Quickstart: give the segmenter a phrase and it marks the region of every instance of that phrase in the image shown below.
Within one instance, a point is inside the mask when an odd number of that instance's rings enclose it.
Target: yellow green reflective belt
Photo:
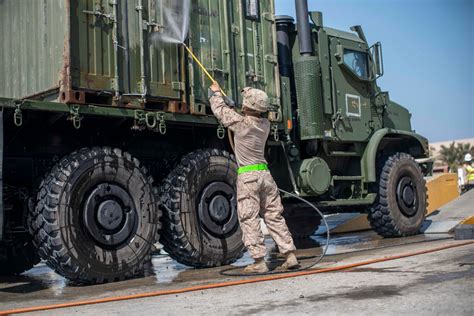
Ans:
[[[238,174],[246,173],[249,172],[254,171],[258,171],[269,170],[267,164],[254,164],[256,165],[251,165],[245,166],[238,168]]]

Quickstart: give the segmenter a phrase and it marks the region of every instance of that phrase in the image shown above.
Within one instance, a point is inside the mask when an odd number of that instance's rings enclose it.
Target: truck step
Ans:
[[[363,177],[361,176],[334,176],[332,177],[333,181],[359,181],[363,179]]]
[[[337,151],[332,151],[331,153],[330,151],[330,156],[335,157],[356,157],[360,156],[357,152],[353,152]]]

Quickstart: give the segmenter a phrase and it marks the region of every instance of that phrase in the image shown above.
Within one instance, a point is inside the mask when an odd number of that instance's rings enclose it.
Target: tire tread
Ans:
[[[152,186],[152,179],[144,167],[140,165],[139,161],[128,154],[119,149],[113,149],[110,147],[95,147],[91,148],[83,148],[70,154],[62,159],[41,182],[37,197],[37,204],[33,211],[29,213],[29,230],[33,237],[33,241],[42,259],[46,261],[47,265],[61,275],[72,281],[88,283],[103,283],[128,279],[141,275],[144,269],[144,262],[150,259],[150,254],[136,266],[131,267],[116,277],[110,278],[98,276],[90,271],[87,267],[76,264],[72,259],[69,253],[68,245],[62,239],[60,233],[59,214],[59,200],[61,191],[68,185],[68,179],[75,169],[79,167],[81,163],[87,160],[105,156],[120,160],[121,159],[126,160],[133,163],[134,167],[142,171],[148,181]],[[159,229],[161,213],[157,207],[158,215],[157,224]],[[157,189],[153,187],[155,197],[157,193]]]
[[[166,252],[174,259],[180,263],[198,268],[211,267],[230,264],[242,256],[242,252],[235,258],[224,258],[223,260],[203,256],[200,252],[193,247],[186,232],[185,224],[182,220],[180,214],[180,196],[184,191],[184,186],[187,180],[187,176],[198,162],[214,156],[224,157],[235,161],[235,157],[225,151],[216,149],[200,149],[184,156],[178,165],[168,176],[163,182],[159,188],[160,204],[163,209],[163,225],[160,242],[162,243]]]
[[[412,156],[406,153],[399,152],[391,156],[386,159],[382,159],[384,162],[383,166],[378,167],[380,171],[379,176],[379,190],[376,201],[373,206],[369,211],[368,218],[373,230],[383,237],[404,237],[416,234],[418,232],[403,232],[397,224],[390,211],[390,207],[388,201],[388,184],[390,175],[392,170],[397,163],[403,160],[412,160],[421,174],[421,169]],[[427,183],[423,178],[423,186]]]

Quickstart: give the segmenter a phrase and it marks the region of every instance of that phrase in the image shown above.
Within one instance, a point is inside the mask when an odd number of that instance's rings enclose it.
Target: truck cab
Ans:
[[[298,193],[324,209],[342,211],[362,211],[367,212],[373,228],[383,236],[402,236],[416,233],[422,221],[426,206],[426,192],[423,175],[429,173],[430,163],[419,164],[417,160],[429,157],[427,139],[411,130],[411,115],[406,108],[390,100],[389,93],[380,89],[376,80],[384,74],[382,48],[380,41],[370,46],[360,25],[352,27],[351,32],[338,30],[324,26],[322,12],[308,12],[306,1],[296,0],[297,22],[290,16],[280,16],[276,18],[282,98],[282,115],[288,137],[285,148],[276,146],[270,150],[275,178],[280,186]],[[388,204],[386,199],[380,200],[385,189],[391,191]],[[400,169],[409,168],[411,176],[403,176]],[[390,173],[394,179],[393,183],[383,178]],[[380,219],[382,213],[391,219],[386,222]],[[287,160],[277,160],[280,155],[288,156]],[[307,217],[306,223],[311,223],[311,216]]]

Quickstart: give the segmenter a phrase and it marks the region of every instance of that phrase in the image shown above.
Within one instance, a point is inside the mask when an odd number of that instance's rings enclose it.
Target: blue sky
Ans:
[[[474,0],[308,0],[310,11],[323,11],[324,25],[343,30],[349,30],[350,26],[358,24],[362,25],[369,43],[382,42],[384,58],[385,74],[378,82],[382,89],[390,92],[391,99],[407,107],[413,115],[412,126],[417,132],[429,138],[431,142],[467,138],[474,138]],[[275,0],[277,14],[294,15],[294,0]]]

